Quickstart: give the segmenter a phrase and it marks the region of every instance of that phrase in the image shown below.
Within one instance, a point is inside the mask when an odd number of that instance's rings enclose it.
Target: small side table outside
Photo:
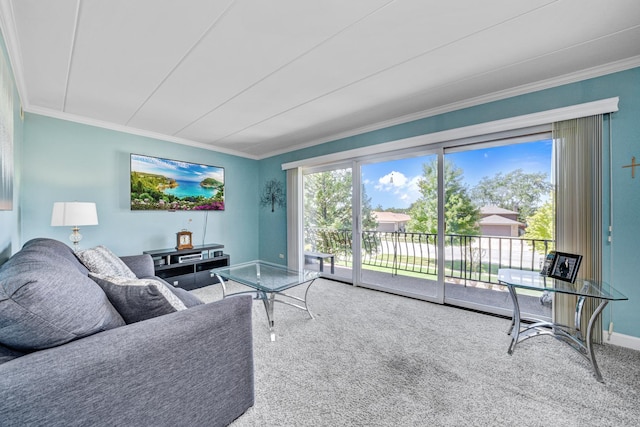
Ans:
[[[211,270],[211,275],[218,277],[223,289],[223,297],[227,297],[227,289],[224,280],[231,280],[252,288],[253,290],[239,293],[252,293],[256,295],[255,299],[261,299],[265,305],[271,341],[275,341],[274,320],[274,306],[276,302],[295,307],[307,311],[312,320],[314,318],[307,304],[307,297],[309,289],[316,279],[320,276],[320,272],[308,270],[293,270],[284,266],[258,260]],[[307,287],[303,298],[285,293],[287,289],[306,284]],[[299,302],[305,305],[296,304]]]
[[[540,335],[550,335],[567,344],[588,360],[591,364],[596,378],[600,382],[604,382],[596,360],[593,347],[592,336],[593,327],[598,317],[609,301],[616,301],[627,300],[627,297],[606,283],[579,279],[572,283],[567,282],[540,275],[538,272],[513,269],[499,269],[498,276],[499,283],[507,286],[514,305],[511,325],[508,332],[512,338],[507,354],[512,354],[517,344],[529,338]],[[522,322],[516,289],[524,289],[573,295],[578,296],[575,311],[575,328],[539,319],[526,319],[530,322]],[[581,322],[583,306],[586,298],[591,298],[597,300],[599,304],[589,319],[586,331],[584,331]]]

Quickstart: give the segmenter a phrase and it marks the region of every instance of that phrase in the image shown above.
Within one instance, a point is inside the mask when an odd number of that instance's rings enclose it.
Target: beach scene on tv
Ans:
[[[224,210],[224,168],[141,155],[131,154],[131,210]]]

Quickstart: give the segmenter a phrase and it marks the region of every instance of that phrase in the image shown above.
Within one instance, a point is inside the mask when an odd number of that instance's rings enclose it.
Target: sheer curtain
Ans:
[[[587,117],[553,123],[552,133],[555,145],[556,155],[555,173],[556,179],[556,239],[558,251],[583,255],[582,263],[577,276],[585,279],[602,280],[602,129],[603,115]],[[557,294],[554,301],[554,317],[556,322],[570,326],[575,326],[575,311],[576,297]],[[586,326],[589,318],[597,306],[597,301],[587,300],[583,308],[582,325]],[[600,318],[594,327],[593,340],[598,343],[602,343],[602,323]]]

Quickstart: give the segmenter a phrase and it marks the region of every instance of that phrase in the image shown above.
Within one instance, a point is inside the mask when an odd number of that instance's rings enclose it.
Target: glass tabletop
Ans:
[[[271,292],[278,292],[314,280],[320,276],[320,272],[309,270],[293,270],[284,266],[263,261],[253,261],[244,263],[210,270],[212,275],[218,275],[225,279],[232,280],[262,291]]]
[[[539,272],[514,269],[499,269],[498,276],[498,281],[505,284],[524,289],[553,292],[598,298],[609,300],[626,300],[629,299],[606,282],[600,282],[591,280],[577,279],[572,283],[540,275]]]

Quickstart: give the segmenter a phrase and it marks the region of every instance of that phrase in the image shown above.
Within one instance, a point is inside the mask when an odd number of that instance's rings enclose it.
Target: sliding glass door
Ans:
[[[303,179],[303,218],[304,223],[303,236],[304,260],[305,268],[322,270],[325,276],[332,277],[351,282],[353,278],[353,190],[352,169],[350,165],[337,165],[331,168],[309,169],[304,172]]]
[[[527,142],[495,142],[445,149],[445,230],[444,255],[446,268],[445,281],[445,303],[505,315],[511,314],[512,306],[506,288],[498,284],[498,270],[507,268],[540,272],[546,253],[554,249],[554,224],[555,214],[552,179],[553,142],[550,138]],[[522,296],[523,311],[537,318],[551,317],[550,299],[541,298],[540,292]]]
[[[508,138],[423,150],[404,151],[369,157],[326,167],[303,170],[304,224],[304,256],[306,268],[322,269],[326,276],[369,288],[441,303],[446,303],[499,314],[510,314],[511,304],[505,289],[498,283],[498,272],[505,267],[539,272],[546,253],[555,249],[552,173],[553,141],[544,133],[516,138]],[[549,317],[551,309],[546,299],[532,293],[529,313],[539,317]]]
[[[438,300],[442,293],[442,287],[438,280],[439,262],[438,239],[438,156],[434,154],[408,156],[368,162],[360,162],[357,166],[360,172],[361,190],[359,199],[360,225],[360,248],[358,285],[427,300]]]

